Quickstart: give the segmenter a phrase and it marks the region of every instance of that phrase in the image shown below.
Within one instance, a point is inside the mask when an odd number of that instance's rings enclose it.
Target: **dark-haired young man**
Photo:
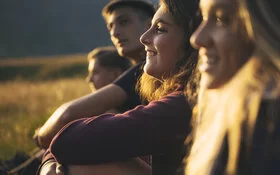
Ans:
[[[72,101],[64,104],[59,107],[46,122],[43,126],[35,131],[34,139],[39,147],[43,148],[47,148],[55,135],[64,125],[73,120],[84,117],[99,115],[113,108],[126,109],[132,108],[140,104],[139,96],[135,91],[135,87],[138,77],[142,74],[141,64],[145,58],[145,51],[143,45],[139,42],[140,35],[149,28],[151,20],[155,11],[154,6],[150,3],[143,0],[113,0],[104,7],[102,13],[108,28],[112,41],[120,55],[131,59],[135,66],[128,70],[118,79],[112,83],[90,94]],[[33,173],[44,150],[42,149],[18,167],[15,168],[17,172],[25,172],[22,174],[30,174],[29,171]],[[136,162],[132,161],[128,163],[132,163],[131,167],[140,167],[143,171],[143,166],[146,168],[147,164],[142,165],[142,161],[139,163],[137,158]],[[123,169],[120,167],[121,173],[123,173]],[[56,164],[52,164],[49,166],[56,166]],[[126,162],[125,165],[127,167]]]
[[[155,11],[154,7],[151,3],[141,0],[113,0],[103,8],[102,14],[106,22],[112,41],[120,55],[127,57],[134,61],[135,66],[127,71],[118,79],[114,82],[102,88],[95,92],[64,104],[58,108],[46,122],[36,133],[36,137],[35,138],[39,146],[47,149],[51,141],[54,136],[64,125],[73,120],[84,117],[88,117],[102,114],[109,109],[123,105],[127,107],[132,108],[141,103],[138,95],[135,91],[135,87],[138,77],[142,74],[141,64],[145,58],[145,53],[144,46],[140,43],[139,39],[142,33],[143,33],[149,28],[151,20]]]

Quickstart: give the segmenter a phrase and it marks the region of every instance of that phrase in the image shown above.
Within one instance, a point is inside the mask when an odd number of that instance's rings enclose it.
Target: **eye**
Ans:
[[[160,26],[157,25],[155,29],[156,32],[159,33],[167,32],[167,31],[164,27]]]
[[[128,24],[129,20],[127,19],[123,19],[119,21],[119,23],[122,27],[123,26],[127,24]]]
[[[228,17],[216,17],[216,23],[218,26],[222,26],[225,27],[229,25],[230,23],[230,18]]]
[[[229,25],[230,21],[231,21],[230,18],[231,20],[231,15],[230,15],[226,12],[224,11],[226,10],[220,10],[222,9],[218,10],[213,14],[214,16],[214,18],[217,25],[225,27],[225,26]]]
[[[109,32],[112,28],[112,24],[107,24],[107,29]]]

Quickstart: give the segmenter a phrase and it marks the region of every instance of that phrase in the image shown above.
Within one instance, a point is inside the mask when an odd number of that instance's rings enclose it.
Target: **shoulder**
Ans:
[[[178,110],[178,112],[181,111],[186,111],[190,112],[191,110],[191,108],[188,102],[187,101],[186,97],[184,95],[183,91],[179,90],[180,91],[175,91],[163,97],[159,100],[153,101],[149,103],[149,106],[162,106],[160,107],[170,111]]]

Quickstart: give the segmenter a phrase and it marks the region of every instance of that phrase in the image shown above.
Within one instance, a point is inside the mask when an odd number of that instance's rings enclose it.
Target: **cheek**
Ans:
[[[177,61],[183,57],[185,52],[184,51],[181,45],[173,43],[175,42],[165,42],[163,46],[162,47],[162,51],[161,55],[162,59],[161,61],[165,66],[169,68],[169,70],[174,67]]]

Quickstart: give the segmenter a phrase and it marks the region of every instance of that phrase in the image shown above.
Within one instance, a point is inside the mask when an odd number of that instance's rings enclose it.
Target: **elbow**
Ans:
[[[60,130],[63,126],[67,124],[70,120],[71,109],[69,104],[66,103],[59,107],[46,122],[40,129],[37,136],[37,141],[40,147],[46,149],[48,148],[53,138]]]
[[[39,148],[47,149],[49,146],[52,139],[52,138],[45,135],[42,135],[38,134],[38,138],[37,138],[39,146],[41,147]]]
[[[57,161],[61,164],[68,164],[67,159],[68,158],[64,158],[68,155],[67,152],[67,148],[68,150],[67,146],[63,145],[65,146],[61,145],[55,141],[53,141],[50,146],[50,150],[53,155]]]
[[[68,129],[66,127],[63,131],[63,132],[58,133],[53,139],[49,147],[51,152],[55,157],[55,158],[59,163],[64,164],[73,164],[78,156],[75,152],[79,152],[79,147],[83,148],[82,147],[76,137],[73,133],[64,131]]]

